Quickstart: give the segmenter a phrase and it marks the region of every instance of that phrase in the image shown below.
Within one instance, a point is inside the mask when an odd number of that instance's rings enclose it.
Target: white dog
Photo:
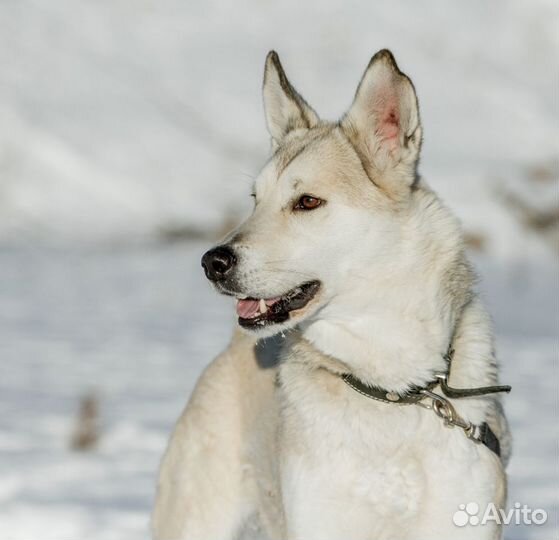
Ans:
[[[253,524],[259,538],[299,540],[497,540],[502,534],[497,524],[457,526],[452,519],[462,503],[504,506],[506,495],[505,467],[510,450],[510,435],[496,394],[497,372],[490,319],[473,291],[474,276],[465,255],[459,223],[417,173],[422,134],[416,94],[410,79],[399,70],[390,51],[376,53],[366,70],[349,110],[338,123],[323,122],[288,82],[276,52],[267,56],[263,91],[268,128],[273,142],[273,154],[254,183],[255,206],[252,215],[221,244],[204,255],[202,265],[218,291],[236,298],[240,327],[229,348],[206,369],[177,425],[162,463],[152,522],[156,540],[232,540]]]

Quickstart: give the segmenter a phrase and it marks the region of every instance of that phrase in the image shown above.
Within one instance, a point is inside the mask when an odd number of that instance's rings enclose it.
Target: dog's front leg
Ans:
[[[225,354],[210,366],[200,380],[186,409],[177,423],[161,465],[155,504],[152,517],[153,536],[155,540],[232,540],[242,523],[247,505],[243,498],[242,472],[240,455],[242,438],[238,390],[233,362]]]

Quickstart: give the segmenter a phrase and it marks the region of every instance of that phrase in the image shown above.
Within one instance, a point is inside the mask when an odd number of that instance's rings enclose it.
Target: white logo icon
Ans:
[[[479,518],[477,515],[479,512],[479,506],[476,502],[471,502],[467,504],[459,504],[459,510],[454,514],[453,519],[454,524],[459,527],[463,527],[469,524],[474,526],[479,524]]]

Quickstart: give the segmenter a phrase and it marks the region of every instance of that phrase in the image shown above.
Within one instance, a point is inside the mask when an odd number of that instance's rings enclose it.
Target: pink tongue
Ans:
[[[247,319],[254,318],[259,312],[259,301],[250,299],[245,299],[237,301],[237,314],[242,318]]]
[[[238,300],[236,309],[239,317],[246,319],[254,318],[260,314],[260,308],[259,310],[260,301],[253,299],[244,299]],[[264,300],[268,308],[277,302],[282,298],[280,296]]]

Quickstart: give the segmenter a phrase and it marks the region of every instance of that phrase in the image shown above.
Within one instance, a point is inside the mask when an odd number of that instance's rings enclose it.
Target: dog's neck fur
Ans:
[[[446,370],[444,355],[451,342],[463,308],[472,296],[473,275],[463,252],[461,234],[454,218],[429,190],[422,188],[415,196],[414,204],[422,207],[423,212],[410,212],[410,221],[403,236],[401,251],[407,255],[387,269],[371,268],[365,286],[346,292],[321,310],[315,317],[301,326],[301,336],[319,351],[340,363],[342,369],[351,373],[365,383],[401,393],[413,385],[422,386],[434,379],[434,372]],[[412,216],[424,215],[420,222]],[[452,231],[441,236],[440,230]]]

